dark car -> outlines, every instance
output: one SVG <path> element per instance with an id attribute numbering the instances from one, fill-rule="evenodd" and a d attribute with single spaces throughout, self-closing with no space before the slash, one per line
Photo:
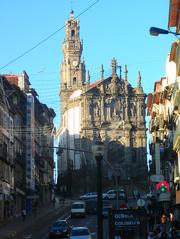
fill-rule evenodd
<path id="1" fill-rule="evenodd" d="M 96 214 L 97 210 L 97 200 L 86 200 L 86 212 L 89 214 Z"/>
<path id="2" fill-rule="evenodd" d="M 70 232 L 71 228 L 67 221 L 65 220 L 58 220 L 51 226 L 49 234 L 49 238 L 61 238 L 68 237 Z"/>

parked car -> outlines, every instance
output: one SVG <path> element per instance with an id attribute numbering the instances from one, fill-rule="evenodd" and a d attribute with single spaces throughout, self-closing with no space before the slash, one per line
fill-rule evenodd
<path id="1" fill-rule="evenodd" d="M 51 227 L 50 229 L 49 236 L 50 239 L 53 238 L 63 238 L 68 237 L 71 230 L 71 227 L 67 221 L 68 220 L 57 220 Z"/>
<path id="2" fill-rule="evenodd" d="M 85 194 L 80 196 L 80 199 L 83 200 L 93 199 L 97 198 L 97 193 L 95 192 L 89 192 Z"/>
<path id="3" fill-rule="evenodd" d="M 92 239 L 91 235 L 88 228 L 86 227 L 73 227 L 70 234 L 70 239 Z"/>
<path id="4" fill-rule="evenodd" d="M 110 190 L 105 193 L 103 193 L 103 199 L 116 199 L 117 197 L 117 190 Z M 126 197 L 126 195 L 124 189 L 119 189 L 118 192 L 118 198 L 121 199 L 125 199 Z"/>
<path id="5" fill-rule="evenodd" d="M 86 206 L 85 202 L 81 201 L 75 201 L 77 202 L 73 202 L 71 208 L 70 212 L 71 214 L 71 218 L 76 217 L 85 217 L 86 213 Z"/>

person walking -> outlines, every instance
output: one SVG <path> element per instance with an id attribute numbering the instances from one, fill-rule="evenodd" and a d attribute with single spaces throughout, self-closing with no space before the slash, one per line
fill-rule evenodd
<path id="1" fill-rule="evenodd" d="M 33 212 L 35 218 L 37 215 L 37 200 L 35 200 L 33 204 Z"/>
<path id="2" fill-rule="evenodd" d="M 169 214 L 169 219 L 170 223 L 169 221 L 170 225 L 170 239 L 174 239 L 177 238 L 176 235 L 177 229 L 178 231 L 180 227 L 180 223 L 176 220 L 173 212 L 171 211 Z"/>
<path id="3" fill-rule="evenodd" d="M 56 201 L 55 196 L 52 201 L 53 203 L 53 207 L 55 207 L 55 205 Z"/>
<path id="4" fill-rule="evenodd" d="M 25 221 L 26 217 L 26 210 L 27 209 L 23 208 L 21 213 L 22 217 L 22 220 Z"/>
<path id="5" fill-rule="evenodd" d="M 149 231 L 152 231 L 153 229 L 154 224 L 154 220 L 153 205 L 151 200 L 150 200 L 147 206 L 147 215 L 148 221 Z"/>
<path id="6" fill-rule="evenodd" d="M 153 238 L 168 238 L 170 231 L 170 225 L 166 214 L 164 212 L 161 217 L 161 222 L 155 227 L 155 231 L 159 232 L 153 236 L 155 237 L 151 237 Z"/>

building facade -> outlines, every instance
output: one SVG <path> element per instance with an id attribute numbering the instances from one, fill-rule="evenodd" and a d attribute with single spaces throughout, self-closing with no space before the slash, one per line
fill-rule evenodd
<path id="1" fill-rule="evenodd" d="M 180 175 L 180 160 L 179 156 L 180 144 L 180 115 L 179 117 L 180 110 L 179 105 L 180 107 L 180 40 L 176 40 L 176 41 L 172 43 L 171 50 L 167 57 L 166 62 L 166 76 L 162 78 L 154 84 L 154 92 L 148 95 L 147 112 L 150 117 L 149 131 L 151 135 L 150 152 L 152 156 L 152 161 L 150 165 L 150 175 L 157 174 L 155 175 L 160 175 L 170 184 L 171 200 L 174 204 L 176 200 L 176 195 L 180 188 L 180 183 L 179 179 Z M 176 33 L 180 33 L 180 15 L 179 11 L 180 7 L 180 0 L 171 0 L 170 2 L 169 17 L 168 28 L 175 27 Z M 155 184 L 151 181 L 151 190 L 157 195 Z"/>
<path id="2" fill-rule="evenodd" d="M 5 220 L 13 215 L 20 215 L 22 208 L 26 208 L 28 212 L 32 210 L 33 203 L 36 201 L 39 203 L 48 203 L 52 198 L 54 187 L 53 174 L 54 176 L 53 135 L 53 120 L 55 116 L 53 109 L 49 108 L 44 104 L 39 101 L 37 93 L 30 85 L 29 78 L 25 70 L 23 73 L 18 75 L 12 74 L 5 74 L 0 76 L 0 87 L 1 101 L 0 112 L 1 126 L 0 130 L 1 148 L 0 175 L 1 180 L 0 183 L 0 221 Z"/>
<path id="3" fill-rule="evenodd" d="M 14 137 L 12 129 L 13 129 L 13 119 L 12 117 L 10 105 L 5 94 L 5 88 L 8 88 L 9 85 L 7 81 L 4 84 L 4 80 L 0 76 L 0 221 L 4 220 L 4 219 L 8 218 L 9 214 L 10 206 L 13 201 L 14 178 L 14 170 L 13 145 Z"/>
<path id="4" fill-rule="evenodd" d="M 59 140 L 60 152 L 58 163 L 59 178 L 61 178 L 61 187 L 70 191 L 72 186 L 74 190 L 83 190 L 77 186 L 82 178 L 84 191 L 89 190 L 94 190 L 96 178 L 95 171 L 95 162 L 92 155 L 91 147 L 94 139 L 100 136 L 105 145 L 105 160 L 103 164 L 103 176 L 104 188 L 114 185 L 113 180 L 114 174 L 118 175 L 119 183 L 119 187 L 131 187 L 131 194 L 134 188 L 141 191 L 146 190 L 147 182 L 146 141 L 146 134 L 145 115 L 146 107 L 145 103 L 146 97 L 141 84 L 141 76 L 138 72 L 137 86 L 133 88 L 128 80 L 128 73 L 126 65 L 124 68 L 124 76 L 118 75 L 116 70 L 118 66 L 115 58 L 113 58 L 111 63 L 112 69 L 112 74 L 105 79 L 103 66 L 101 66 L 100 73 L 100 79 L 94 82 L 90 82 L 90 75 L 88 71 L 86 73 L 85 61 L 81 60 L 83 45 L 79 35 L 79 24 L 78 20 L 74 18 L 74 14 L 72 11 L 70 17 L 66 22 L 65 30 L 66 34 L 65 39 L 62 46 L 64 58 L 61 64 L 61 71 L 60 76 L 61 124 L 57 134 Z M 107 161 L 113 166 L 109 168 Z"/>

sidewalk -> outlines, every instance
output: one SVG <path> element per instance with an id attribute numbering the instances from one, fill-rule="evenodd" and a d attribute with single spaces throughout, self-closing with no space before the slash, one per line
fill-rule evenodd
<path id="1" fill-rule="evenodd" d="M 37 214 L 35 217 L 33 214 L 27 215 L 25 221 L 22 220 L 22 217 L 19 217 L 11 220 L 14 220 L 10 222 L 5 224 L 6 225 L 0 225 L 0 239 L 12 239 L 16 237 L 16 235 L 24 230 L 29 226 L 42 218 L 58 210 L 59 210 L 59 213 L 63 213 L 64 210 L 70 206 L 71 202 L 71 200 L 70 199 L 66 199 L 66 200 L 64 203 L 57 201 L 53 207 L 53 205 L 52 203 L 45 206 L 41 207 L 37 209 Z"/>

